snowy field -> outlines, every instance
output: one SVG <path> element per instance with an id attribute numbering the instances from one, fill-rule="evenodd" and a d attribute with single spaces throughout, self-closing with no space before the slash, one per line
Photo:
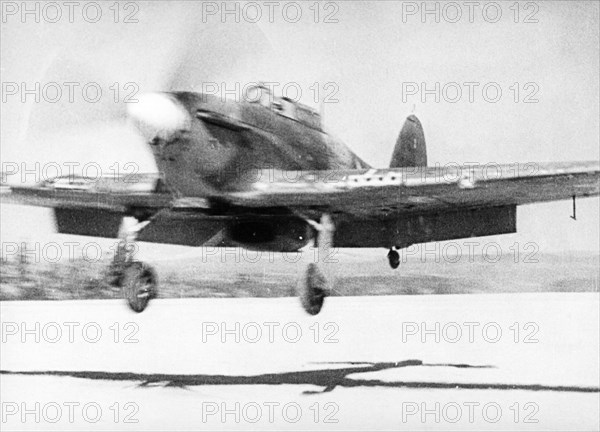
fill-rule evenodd
<path id="1" fill-rule="evenodd" d="M 321 314 L 313 318 L 305 314 L 295 298 L 185 299 L 155 300 L 143 314 L 132 314 L 121 301 L 0 302 L 2 337 L 0 385 L 2 405 L 2 430 L 367 430 L 599 430 L 599 293 L 542 293 L 428 296 L 329 297 Z"/>

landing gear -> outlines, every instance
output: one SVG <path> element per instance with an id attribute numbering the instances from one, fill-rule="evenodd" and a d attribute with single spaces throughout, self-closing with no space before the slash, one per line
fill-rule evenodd
<path id="1" fill-rule="evenodd" d="M 387 256 L 389 263 L 389 264 L 392 269 L 396 269 L 399 267 L 400 261 L 400 257 L 399 253 L 395 250 L 394 249 L 390 249 Z"/>
<path id="2" fill-rule="evenodd" d="M 311 223 L 318 233 L 316 241 L 317 249 L 316 262 L 309 263 L 298 284 L 300 301 L 303 307 L 306 312 L 311 315 L 316 315 L 321 311 L 325 298 L 328 294 L 331 288 L 326 269 L 328 259 L 333 242 L 334 225 L 329 214 L 324 214 L 321 219 L 320 223 L 313 222 Z"/>
<path id="3" fill-rule="evenodd" d="M 149 222 L 137 223 L 135 226 L 123 229 L 119 236 L 121 239 L 116 251 L 115 256 L 108 270 L 108 283 L 116 287 L 120 287 L 130 309 L 137 313 L 144 311 L 148 305 L 151 299 L 156 298 L 158 291 L 158 281 L 156 273 L 152 267 L 142 262 L 134 260 L 135 242 L 138 232 Z"/>
<path id="4" fill-rule="evenodd" d="M 150 300 L 156 297 L 158 284 L 156 275 L 153 269 L 149 266 L 141 262 L 130 262 L 125 268 L 122 277 L 121 286 L 125 297 L 130 308 L 135 312 L 139 313 L 145 310 Z"/>
<path id="5" fill-rule="evenodd" d="M 299 284 L 300 286 L 300 298 L 302 306 L 307 313 L 311 315 L 317 315 L 322 308 L 328 287 L 326 278 L 315 263 L 310 263 L 307 268 Z"/>

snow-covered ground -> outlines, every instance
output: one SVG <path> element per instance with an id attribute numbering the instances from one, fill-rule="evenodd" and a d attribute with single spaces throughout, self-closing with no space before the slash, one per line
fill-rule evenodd
<path id="1" fill-rule="evenodd" d="M 0 302 L 2 335 L 1 368 L 2 430 L 222 430 L 275 429 L 279 430 L 372 429 L 399 430 L 599 430 L 599 295 L 595 293 L 547 293 L 539 294 L 511 294 L 329 298 L 321 314 L 312 318 L 303 312 L 296 298 L 190 299 L 157 300 L 142 314 L 132 314 L 121 301 Z"/>

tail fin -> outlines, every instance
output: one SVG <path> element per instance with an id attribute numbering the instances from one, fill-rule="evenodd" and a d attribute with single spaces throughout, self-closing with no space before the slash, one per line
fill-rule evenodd
<path id="1" fill-rule="evenodd" d="M 396 143 L 390 164 L 390 168 L 427 166 L 427 157 L 426 146 L 423 128 L 420 122 L 416 116 L 411 114 L 407 118 L 402 128 Z"/>

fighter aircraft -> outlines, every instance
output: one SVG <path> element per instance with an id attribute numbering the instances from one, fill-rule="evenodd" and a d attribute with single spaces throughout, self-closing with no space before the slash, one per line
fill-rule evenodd
<path id="1" fill-rule="evenodd" d="M 524 204 L 598 195 L 600 190 L 600 168 L 598 162 L 538 164 L 480 165 L 428 168 L 424 131 L 416 115 L 408 116 L 397 139 L 389 169 L 373 169 L 337 139 L 324 131 L 318 111 L 292 100 L 274 96 L 264 86 L 255 87 L 257 97 L 233 101 L 206 94 L 187 92 L 148 93 L 129 108 L 128 119 L 148 143 L 160 172 L 90 180 L 74 177 L 55 178 L 33 186 L 15 186 L 2 196 L 3 201 L 53 207 L 59 233 L 120 238 L 122 247 L 111 264 L 112 283 L 121 287 L 130 309 L 141 313 L 158 293 L 158 278 L 151 266 L 136 260 L 128 247 L 135 241 L 195 246 L 238 246 L 253 250 L 280 252 L 297 251 L 311 243 L 318 249 L 317 259 L 308 264 L 298 284 L 302 306 L 311 316 L 319 313 L 333 284 L 327 268 L 331 248 L 386 248 L 390 266 L 395 269 L 400 263 L 398 250 L 413 244 L 516 232 L 516 206 Z M 124 230 L 123 217 L 133 217 L 138 223 Z"/>

